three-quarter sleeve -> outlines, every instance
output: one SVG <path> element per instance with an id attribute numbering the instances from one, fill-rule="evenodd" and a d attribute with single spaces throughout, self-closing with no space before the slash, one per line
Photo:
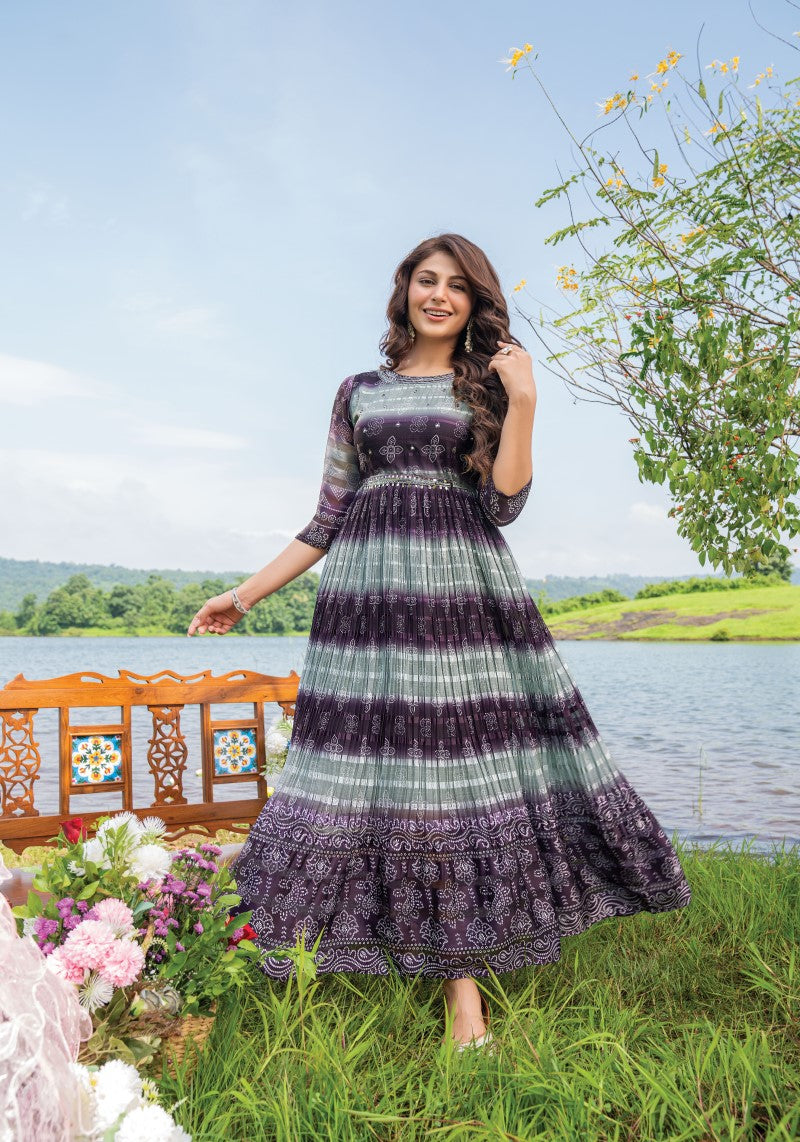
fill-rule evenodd
<path id="1" fill-rule="evenodd" d="M 341 382 L 334 399 L 323 464 L 322 479 L 317 506 L 313 519 L 294 537 L 310 545 L 327 551 L 346 518 L 348 509 L 361 481 L 358 459 L 349 407 L 355 376 L 350 376 Z"/>
<path id="2" fill-rule="evenodd" d="M 508 525 L 518 517 L 526 503 L 532 484 L 532 476 L 522 488 L 512 495 L 507 495 L 499 491 L 494 484 L 493 473 L 490 472 L 486 482 L 478 485 L 478 494 L 479 502 L 484 512 L 490 520 L 500 527 Z"/>

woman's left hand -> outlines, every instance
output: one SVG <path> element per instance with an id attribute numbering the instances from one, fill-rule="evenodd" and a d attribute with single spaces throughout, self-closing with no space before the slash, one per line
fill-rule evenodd
<path id="1" fill-rule="evenodd" d="M 496 371 L 510 398 L 518 394 L 530 394 L 536 397 L 536 387 L 532 367 L 532 359 L 529 353 L 521 346 L 497 340 L 498 350 L 488 363 L 487 368 Z M 510 352 L 503 351 L 510 348 Z"/>

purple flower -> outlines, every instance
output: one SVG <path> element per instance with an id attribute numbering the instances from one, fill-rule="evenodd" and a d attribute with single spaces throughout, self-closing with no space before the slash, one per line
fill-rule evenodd
<path id="1" fill-rule="evenodd" d="M 84 900 L 79 900 L 76 906 L 79 913 L 84 914 L 89 911 L 89 906 L 88 901 Z"/>
<path id="2" fill-rule="evenodd" d="M 49 941 L 41 946 L 42 953 L 46 956 L 51 954 L 54 950 L 56 945 Z"/>
<path id="3" fill-rule="evenodd" d="M 69 896 L 58 901 L 56 906 L 58 911 L 70 913 L 75 905 L 75 900 Z"/>
<path id="4" fill-rule="evenodd" d="M 48 939 L 57 933 L 59 926 L 59 921 L 42 916 L 36 918 L 34 929 L 36 937 L 40 942 Z"/>
<path id="5" fill-rule="evenodd" d="M 175 947 L 176 951 L 180 952 L 184 952 L 185 948 L 180 942 L 176 942 Z"/>
<path id="6" fill-rule="evenodd" d="M 203 926 L 201 922 L 196 922 L 193 927 L 194 932 L 198 935 L 203 934 L 204 930 Z"/>
<path id="7" fill-rule="evenodd" d="M 65 915 L 63 919 L 63 924 L 64 930 L 68 932 L 71 931 L 79 925 L 82 918 L 78 915 L 69 914 L 71 915 Z"/>

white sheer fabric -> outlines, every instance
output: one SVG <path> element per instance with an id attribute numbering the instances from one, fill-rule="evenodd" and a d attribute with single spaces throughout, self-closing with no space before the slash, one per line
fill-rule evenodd
<path id="1" fill-rule="evenodd" d="M 76 1120 L 80 1115 L 76 1077 L 69 1067 L 76 1060 L 80 1043 L 90 1037 L 92 1030 L 90 1015 L 79 1006 L 76 989 L 49 969 L 45 957 L 32 939 L 18 936 L 13 915 L 6 897 L 0 892 L 0 1089 L 0 1142 L 69 1142 L 85 1130 L 85 1124 Z M 0 885 L 11 877 L 0 855 Z"/>

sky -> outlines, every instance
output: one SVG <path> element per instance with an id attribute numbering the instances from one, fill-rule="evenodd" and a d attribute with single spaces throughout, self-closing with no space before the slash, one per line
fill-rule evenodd
<path id="1" fill-rule="evenodd" d="M 577 398 L 551 366 L 524 313 L 551 320 L 572 306 L 555 281 L 560 264 L 582 265 L 580 247 L 545 243 L 569 218 L 566 199 L 535 207 L 541 193 L 578 169 L 579 156 L 559 116 L 580 139 L 600 124 L 604 99 L 627 86 L 632 70 L 646 77 L 670 49 L 681 52 L 684 75 L 694 80 L 712 59 L 739 55 L 742 85 L 772 63 L 778 82 L 797 74 L 797 53 L 783 44 L 800 24 L 796 10 L 781 0 L 657 4 L 641 19 L 627 6 L 458 1 L 396 4 L 149 0 L 135 4 L 41 0 L 0 7 L 0 147 L 0 419 L 0 555 L 13 558 L 221 570 L 255 570 L 277 556 L 314 514 L 333 395 L 344 376 L 376 367 L 394 267 L 422 238 L 449 230 L 464 234 L 484 249 L 500 276 L 513 315 L 512 331 L 532 353 L 538 397 L 533 438 L 533 487 L 521 517 L 502 532 L 525 575 L 708 574 L 669 518 L 666 488 L 639 483 L 628 422 L 619 410 Z M 527 41 L 534 46 L 536 74 L 510 74 L 502 60 Z M 665 117 L 652 114 L 642 128 L 667 151 Z M 631 140 L 618 131 L 607 143 L 625 158 Z"/>

